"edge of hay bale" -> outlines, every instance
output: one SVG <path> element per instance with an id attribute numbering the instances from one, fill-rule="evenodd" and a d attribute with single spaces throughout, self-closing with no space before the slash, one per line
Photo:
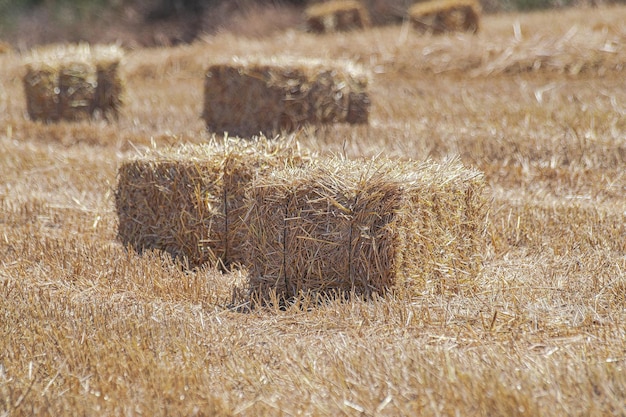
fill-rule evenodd
<path id="1" fill-rule="evenodd" d="M 303 293 L 354 293 L 367 296 L 392 290 L 407 291 L 413 294 L 428 290 L 453 291 L 472 287 L 472 279 L 481 267 L 483 242 L 488 210 L 484 178 L 480 172 L 463 167 L 457 160 L 440 162 L 403 162 L 380 159 L 368 161 L 349 161 L 332 158 L 304 168 L 279 171 L 255 180 L 248 194 L 248 212 L 245 219 L 248 226 L 247 261 L 251 297 L 267 302 L 274 292 L 279 299 L 288 299 Z"/>
<path id="2" fill-rule="evenodd" d="M 119 168 L 115 199 L 119 222 L 118 227 L 118 238 L 125 246 L 129 246 L 140 253 L 151 248 L 166 251 L 175 258 L 183 259 L 190 268 L 207 263 L 214 266 L 227 266 L 241 263 L 244 258 L 242 250 L 246 232 L 242 222 L 243 215 L 246 211 L 243 205 L 245 192 L 252 180 L 272 169 L 300 165 L 308 162 L 310 157 L 293 139 L 275 140 L 259 137 L 251 141 L 227 138 L 220 142 L 201 145 L 187 145 L 171 149 L 155 150 L 125 162 Z"/>
<path id="3" fill-rule="evenodd" d="M 463 31 L 473 33 L 478 33 L 480 26 L 480 20 L 481 8 L 480 3 L 476 0 L 433 0 L 417 3 L 408 9 L 408 15 L 413 27 L 418 31 L 424 33 L 440 34 L 453 31 Z"/>
<path id="4" fill-rule="evenodd" d="M 371 23 L 369 13 L 366 7 L 360 2 L 356 0 L 335 0 L 322 3 L 314 4 L 306 8 L 304 12 L 307 30 L 316 33 L 321 33 L 339 31 L 347 31 L 355 29 L 361 29 L 370 27 Z"/>
<path id="5" fill-rule="evenodd" d="M 204 90 L 204 105 L 202 116 L 209 130 L 219 134 L 226 132 L 232 135 L 247 137 L 259 134 L 270 135 L 293 131 L 307 124 L 349 123 L 354 124 L 367 124 L 369 119 L 370 101 L 368 92 L 369 74 L 361 67 L 349 61 L 328 61 L 290 57 L 272 57 L 244 59 L 238 58 L 210 65 L 206 72 Z"/>
<path id="6" fill-rule="evenodd" d="M 61 120 L 80 120 L 91 117 L 98 111 L 106 117 L 111 116 L 116 117 L 122 104 L 122 96 L 124 89 L 124 84 L 118 70 L 123 54 L 122 49 L 115 45 L 98 45 L 76 44 L 74 45 L 56 45 L 32 50 L 25 60 L 26 73 L 23 80 L 28 112 L 31 119 L 49 122 Z"/>

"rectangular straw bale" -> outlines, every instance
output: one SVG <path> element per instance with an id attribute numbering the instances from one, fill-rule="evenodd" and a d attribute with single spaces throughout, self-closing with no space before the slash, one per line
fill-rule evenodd
<path id="1" fill-rule="evenodd" d="M 81 120 L 92 117 L 97 111 L 106 116 L 117 116 L 121 103 L 124 86 L 118 70 L 123 54 L 121 49 L 116 46 L 91 46 L 83 44 L 79 45 L 61 45 L 33 50 L 26 60 L 26 74 L 23 78 L 28 112 L 31 119 L 49 122 L 61 120 Z"/>
<path id="2" fill-rule="evenodd" d="M 475 0 L 432 0 L 418 3 L 411 7 L 408 11 L 409 18 L 414 28 L 418 31 L 424 33 L 440 34 L 455 31 L 463 31 L 473 33 L 478 33 L 481 9 L 480 4 Z"/>
<path id="3" fill-rule="evenodd" d="M 271 58 L 245 61 L 239 60 L 210 66 L 206 73 L 203 117 L 209 130 L 220 134 L 224 132 L 243 137 L 247 137 L 261 133 L 269 135 L 289 131 L 293 131 L 306 124 L 348 123 L 353 124 L 364 124 L 368 122 L 370 102 L 367 90 L 368 76 L 361 68 L 349 62 L 288 58 Z"/>
<path id="4" fill-rule="evenodd" d="M 302 293 L 355 292 L 366 296 L 400 287 L 416 293 L 427 289 L 458 290 L 460 285 L 471 285 L 472 278 L 480 268 L 488 208 L 483 175 L 477 171 L 465 168 L 457 161 L 419 163 L 379 160 L 366 162 L 330 159 L 303 169 L 282 170 L 256 179 L 249 191 L 248 213 L 245 219 L 248 227 L 247 256 L 251 293 L 266 301 L 273 290 L 281 298 L 289 298 Z"/>
<path id="5" fill-rule="evenodd" d="M 165 151 L 155 150 L 148 154 L 122 164 L 118 173 L 118 184 L 115 196 L 119 221 L 118 236 L 124 245 L 129 245 L 139 253 L 147 249 L 158 249 L 169 253 L 176 258 L 185 259 L 191 268 L 206 263 L 213 265 L 228 265 L 241 262 L 243 258 L 242 247 L 246 232 L 241 222 L 245 191 L 252 180 L 272 169 L 304 164 L 309 158 L 292 140 L 274 141 L 262 137 L 251 141 L 225 139 L 222 144 L 191 145 Z"/>
<path id="6" fill-rule="evenodd" d="M 318 33 L 344 31 L 366 28 L 370 26 L 369 12 L 359 1 L 353 0 L 336 0 L 312 5 L 305 9 L 305 17 L 307 30 Z"/>

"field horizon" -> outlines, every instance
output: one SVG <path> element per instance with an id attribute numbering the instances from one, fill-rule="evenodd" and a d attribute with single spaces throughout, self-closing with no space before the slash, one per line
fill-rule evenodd
<path id="1" fill-rule="evenodd" d="M 389 416 L 401 415 L 626 416 L 626 223 L 626 87 L 624 80 L 626 57 L 626 6 L 484 15 L 478 35 L 419 36 L 407 24 L 320 36 L 291 30 L 261 39 L 222 33 L 174 48 L 139 48 L 128 50 L 120 71 L 126 81 L 126 98 L 118 121 L 93 120 L 75 123 L 45 124 L 28 120 L 22 83 L 23 55 L 13 51 L 0 56 L 0 416 L 53 415 L 234 415 Z M 439 292 L 434 285 L 419 294 L 398 291 L 372 300 L 329 301 L 312 308 L 307 299 L 286 308 L 243 309 L 246 271 L 222 272 L 207 266 L 188 271 L 165 254 L 154 250 L 139 255 L 118 242 L 114 198 L 119 164 L 146 151 L 215 140 L 201 121 L 203 76 L 209 64 L 234 56 L 277 55 L 352 60 L 371 71 L 371 112 L 368 126 L 335 125 L 305 128 L 293 134 L 299 145 L 321 155 L 369 158 L 378 155 L 420 161 L 453 157 L 484 174 L 491 201 L 485 263 L 467 291 Z"/>

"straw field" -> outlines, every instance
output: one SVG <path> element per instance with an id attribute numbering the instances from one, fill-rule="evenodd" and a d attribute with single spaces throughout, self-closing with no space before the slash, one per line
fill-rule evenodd
<path id="1" fill-rule="evenodd" d="M 24 58 L 17 48 L 0 56 L 0 416 L 60 415 L 381 416 L 411 415 L 604 416 L 626 414 L 626 259 L 625 254 L 626 72 L 626 7 L 606 7 L 525 14 L 482 15 L 480 32 L 418 36 L 409 24 L 320 35 L 295 30 L 257 40 L 224 33 L 183 47 L 128 50 L 119 73 L 126 81 L 124 110 L 115 121 L 93 119 L 45 124 L 29 120 L 23 88 Z M 246 291 L 248 271 L 223 272 L 209 265 L 185 269 L 165 251 L 129 251 L 119 239 L 115 194 L 119 169 L 125 162 L 155 152 L 215 141 L 201 117 L 206 69 L 214 61 L 252 54 L 265 57 L 282 54 L 317 59 L 351 59 L 371 71 L 369 124 L 310 125 L 294 134 L 304 150 L 351 159 L 382 157 L 403 161 L 443 161 L 454 158 L 469 170 L 480 172 L 491 199 L 484 239 L 482 269 L 471 277 L 474 286 L 457 291 L 397 291 L 361 300 L 298 298 L 292 304 L 249 307 Z"/>

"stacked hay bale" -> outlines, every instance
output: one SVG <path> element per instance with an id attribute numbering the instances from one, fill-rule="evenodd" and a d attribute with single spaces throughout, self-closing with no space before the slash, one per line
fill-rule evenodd
<path id="1" fill-rule="evenodd" d="M 346 31 L 366 28 L 370 26 L 370 20 L 368 11 L 359 1 L 353 0 L 336 0 L 312 5 L 305 9 L 305 15 L 306 27 L 308 31 L 319 33 L 329 32 Z"/>
<path id="2" fill-rule="evenodd" d="M 82 44 L 51 47 L 32 51 L 26 63 L 26 73 L 23 79 L 28 113 L 31 119 L 52 122 L 62 120 L 84 120 L 99 112 L 106 116 L 116 117 L 122 104 L 123 84 L 118 69 L 124 52 L 117 46 L 90 46 Z"/>
<path id="3" fill-rule="evenodd" d="M 255 60 L 236 60 L 210 66 L 206 74 L 203 117 L 209 130 L 220 134 L 224 132 L 243 137 L 247 137 L 261 133 L 268 135 L 295 130 L 306 124 L 348 123 L 353 124 L 364 124 L 368 122 L 370 102 L 367 90 L 368 76 L 362 69 L 348 62 L 326 62 L 317 60 L 288 58 L 272 58 Z"/>
<path id="4" fill-rule="evenodd" d="M 261 137 L 250 141 L 227 139 L 218 145 L 191 145 L 165 151 L 156 150 L 139 158 L 123 163 L 118 171 L 118 183 L 115 195 L 117 212 L 119 220 L 118 237 L 124 245 L 130 246 L 140 253 L 147 249 L 160 249 L 186 262 L 190 268 L 207 263 L 213 265 L 228 265 L 243 262 L 242 244 L 246 231 L 241 220 L 246 211 L 244 204 L 245 191 L 253 179 L 273 169 L 300 166 L 309 160 L 308 154 L 300 149 L 293 140 L 273 141 Z"/>
<path id="5" fill-rule="evenodd" d="M 369 162 L 336 160 L 320 161 L 304 169 L 283 170 L 256 179 L 249 193 L 249 211 L 245 219 L 248 226 L 247 257 L 252 295 L 262 300 L 269 300 L 273 291 L 281 299 L 288 299 L 302 293 L 353 292 L 364 295 L 384 292 L 393 288 L 405 288 L 414 293 L 430 288 L 443 291 L 460 289 L 462 285 L 471 285 L 471 277 L 480 269 L 488 207 L 483 177 L 478 171 L 464 168 L 458 161 L 420 163 L 378 160 Z"/>
<path id="6" fill-rule="evenodd" d="M 434 0 L 415 4 L 408 11 L 409 19 L 416 30 L 423 33 L 439 34 L 456 31 L 463 31 L 473 33 L 478 32 L 481 9 L 480 4 L 475 0 Z"/>

